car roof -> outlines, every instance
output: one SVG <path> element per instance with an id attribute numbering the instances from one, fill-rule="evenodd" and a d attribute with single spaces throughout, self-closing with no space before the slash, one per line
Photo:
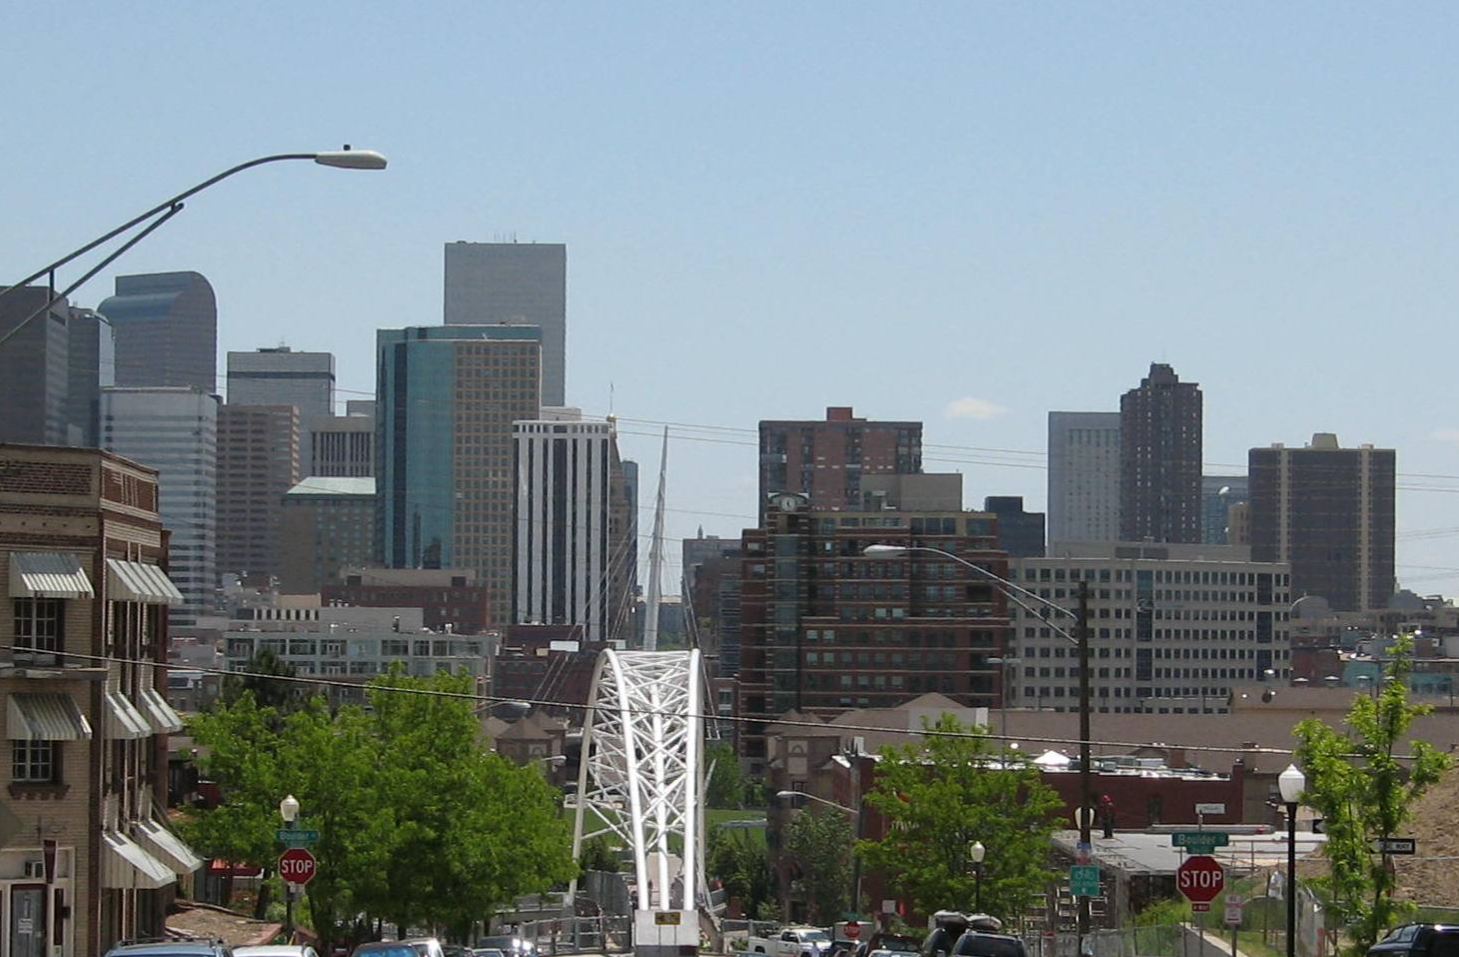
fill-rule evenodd
<path id="1" fill-rule="evenodd" d="M 235 957 L 295 957 L 313 949 L 305 945 L 250 945 L 232 948 Z"/>
<path id="2" fill-rule="evenodd" d="M 214 954 L 225 946 L 217 941 L 202 939 L 195 940 L 171 941 L 160 941 L 145 943 L 118 944 L 107 953 L 132 954 L 184 955 L 193 954 Z"/>

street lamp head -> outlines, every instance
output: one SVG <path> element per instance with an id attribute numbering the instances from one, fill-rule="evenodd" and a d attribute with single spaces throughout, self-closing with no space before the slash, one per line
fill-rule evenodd
<path id="1" fill-rule="evenodd" d="M 866 546 L 863 550 L 864 555 L 870 557 L 903 557 L 911 550 L 907 547 L 887 544 L 873 544 Z"/>
<path id="2" fill-rule="evenodd" d="M 375 150 L 353 150 L 347 147 L 337 151 L 326 151 L 315 154 L 314 160 L 317 164 L 337 168 L 367 170 L 381 170 L 387 167 L 387 158 Z"/>
<path id="3" fill-rule="evenodd" d="M 1305 776 L 1295 764 L 1289 764 L 1288 768 L 1281 773 L 1278 778 L 1278 786 L 1283 802 L 1289 804 L 1297 804 L 1306 787 Z"/>
<path id="4" fill-rule="evenodd" d="M 292 824 L 297 820 L 300 810 L 300 803 L 291 793 L 279 803 L 279 810 L 281 817 L 285 823 Z"/>
<path id="5" fill-rule="evenodd" d="M 781 790 L 776 793 L 777 799 L 784 800 L 792 800 L 804 796 L 803 792 L 791 790 Z"/>
<path id="6" fill-rule="evenodd" d="M 986 849 L 980 841 L 974 841 L 969 848 L 969 855 L 973 863 L 978 864 L 983 863 L 986 853 Z"/>

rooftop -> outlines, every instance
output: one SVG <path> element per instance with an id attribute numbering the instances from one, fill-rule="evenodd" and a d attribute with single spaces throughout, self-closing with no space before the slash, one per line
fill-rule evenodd
<path id="1" fill-rule="evenodd" d="M 373 497 L 375 493 L 375 479 L 371 477 L 332 477 L 310 476 L 293 486 L 286 494 L 291 497 L 310 496 L 348 496 Z"/>

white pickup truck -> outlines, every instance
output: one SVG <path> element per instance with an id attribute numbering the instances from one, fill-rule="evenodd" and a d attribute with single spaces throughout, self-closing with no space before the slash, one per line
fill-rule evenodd
<path id="1" fill-rule="evenodd" d="M 831 945 L 831 939 L 823 929 L 809 927 L 785 928 L 775 936 L 766 938 L 754 937 L 749 938 L 746 947 L 747 951 L 758 954 L 764 954 L 768 957 L 824 957 Z"/>

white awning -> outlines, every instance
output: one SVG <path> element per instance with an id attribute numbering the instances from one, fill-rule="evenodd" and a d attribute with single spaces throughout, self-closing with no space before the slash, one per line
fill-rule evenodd
<path id="1" fill-rule="evenodd" d="M 183 596 L 159 566 L 108 558 L 108 597 L 112 600 L 132 601 L 151 604 L 175 605 L 183 602 Z"/>
<path id="2" fill-rule="evenodd" d="M 107 733 L 107 739 L 135 739 L 152 736 L 153 732 L 147 721 L 126 696 L 120 692 L 107 692 L 105 696 L 110 717 Z"/>
<path id="3" fill-rule="evenodd" d="M 104 855 L 103 886 L 109 889 L 158 889 L 175 883 L 176 875 L 173 870 L 149 854 L 139 845 L 126 836 L 116 831 L 103 831 Z"/>
<path id="4" fill-rule="evenodd" d="M 138 824 L 137 833 L 157 858 L 172 868 L 175 873 L 184 876 L 191 874 L 199 869 L 206 862 L 191 850 L 180 838 L 159 821 L 145 821 Z"/>
<path id="5" fill-rule="evenodd" d="M 11 740 L 60 741 L 86 740 L 92 738 L 92 729 L 74 699 L 63 693 L 38 693 L 20 692 L 7 695 L 7 726 L 6 737 Z"/>
<path id="6" fill-rule="evenodd" d="M 183 730 L 184 725 L 180 717 L 170 706 L 162 695 L 156 689 L 148 688 L 143 691 L 141 697 L 141 711 L 154 732 L 161 734 L 173 734 Z"/>
<path id="7" fill-rule="evenodd" d="M 75 599 L 94 598 L 94 591 L 86 574 L 74 554 L 55 552 L 10 552 L 9 557 L 9 597 Z"/>

